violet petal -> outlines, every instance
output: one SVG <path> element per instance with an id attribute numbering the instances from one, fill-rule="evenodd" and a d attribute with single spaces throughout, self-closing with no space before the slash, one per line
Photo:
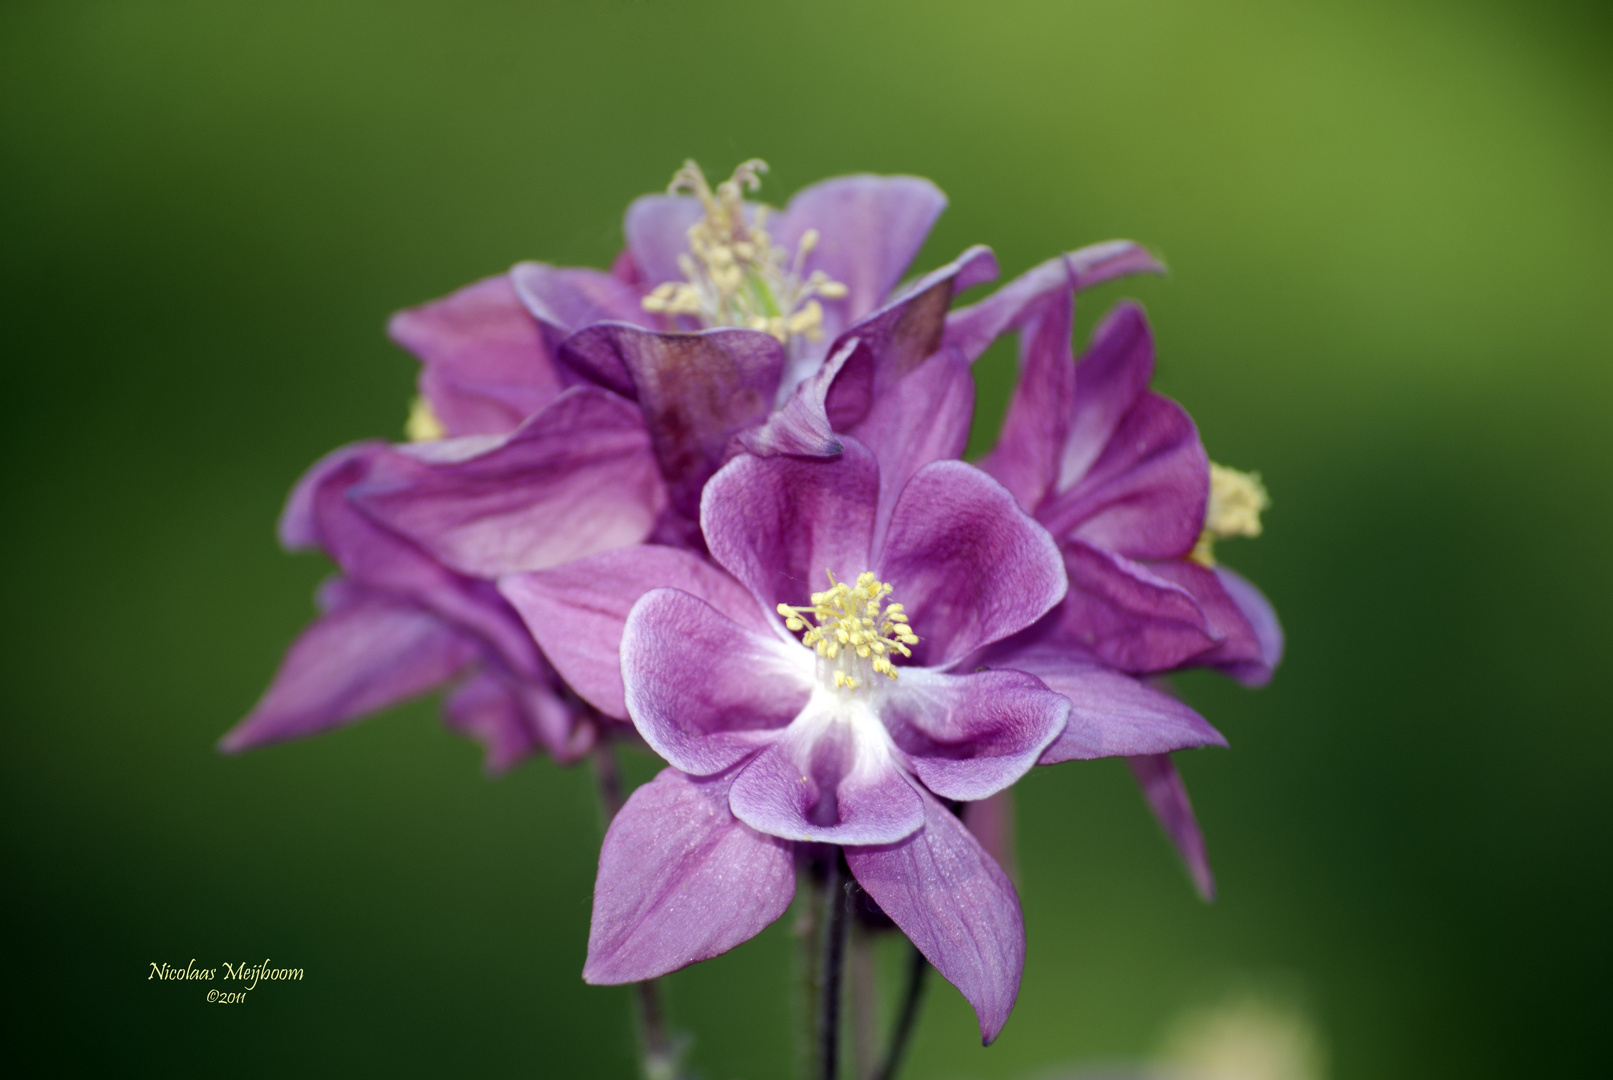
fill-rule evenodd
<path id="1" fill-rule="evenodd" d="M 641 306 L 641 292 L 612 275 L 589 268 L 559 268 L 536 262 L 522 262 L 511 268 L 509 278 L 519 300 L 539 325 L 546 346 L 555 357 L 561 357 L 561 344 L 578 330 L 597 322 L 615 320 L 642 325 L 647 321 Z"/>
<path id="2" fill-rule="evenodd" d="M 1069 594 L 1061 606 L 1050 637 L 1078 645 L 1109 666 L 1136 674 L 1172 669 L 1216 646 L 1218 639 L 1192 591 L 1162 573 L 1176 563 L 1142 564 L 1078 541 L 1064 545 L 1064 564 L 1069 574 Z"/>
<path id="3" fill-rule="evenodd" d="M 300 634 L 287 652 L 272 683 L 252 711 L 221 740 L 220 749 L 232 753 L 329 730 L 424 693 L 456 674 L 479 655 L 476 641 L 419 606 L 336 579 L 320 590 L 326 612 Z"/>
<path id="4" fill-rule="evenodd" d="M 354 455 L 324 474 L 310 493 L 312 532 L 328 555 L 354 583 L 393 594 L 431 610 L 459 628 L 478 634 L 512 670 L 526 677 L 542 678 L 548 670 L 518 615 L 491 584 L 453 572 L 416 545 L 360 513 L 348 497 L 350 490 L 368 477 L 375 464 L 396 452 L 383 444 L 370 453 Z"/>
<path id="5" fill-rule="evenodd" d="M 883 736 L 870 730 L 879 723 L 871 716 L 851 717 L 842 711 L 866 709 L 865 701 L 840 699 L 814 702 L 784 734 L 737 771 L 729 802 L 736 816 L 758 830 L 781 838 L 806 842 L 872 844 L 898 841 L 923 825 L 924 813 L 916 789 L 892 758 Z"/>
<path id="6" fill-rule="evenodd" d="M 1019 325 L 1031 310 L 1049 295 L 1066 289 L 1079 292 L 1122 276 L 1139 273 L 1165 273 L 1165 268 L 1145 248 L 1131 241 L 1116 240 L 1091 245 L 1050 260 L 1021 275 L 981 301 L 948 315 L 945 343 L 957 346 L 971 362 L 979 357 L 996 338 Z"/>
<path id="7" fill-rule="evenodd" d="M 626 212 L 623 225 L 628 250 L 643 282 L 649 286 L 685 280 L 677 260 L 687 252 L 689 243 L 688 230 L 705 216 L 702 204 L 694 196 L 657 194 L 635 198 Z"/>
<path id="8" fill-rule="evenodd" d="M 849 359 L 827 395 L 826 408 L 838 431 L 860 420 L 877 398 L 941 347 L 949 308 L 955 294 L 997 275 L 998 267 L 994 254 L 984 246 L 971 247 L 953 261 L 922 277 L 895 299 L 841 332 L 828 353 L 834 355 L 855 337 L 863 346 Z M 793 372 L 786 386 L 792 386 L 815 371 L 815 365 L 808 370 Z"/>
<path id="9" fill-rule="evenodd" d="M 825 334 L 833 339 L 845 326 L 881 305 L 900 281 L 946 204 L 945 196 L 931 181 L 911 176 L 851 175 L 831 179 L 806 187 L 794 195 L 771 228 L 775 242 L 793 256 L 806 229 L 815 229 L 820 236 L 816 247 L 803 264 L 803 274 L 821 270 L 848 289 L 845 299 L 823 301 Z"/>
<path id="10" fill-rule="evenodd" d="M 997 445 L 979 465 L 1011 491 L 1022 507 L 1035 514 L 1047 493 L 1055 489 L 1076 400 L 1077 380 L 1071 345 L 1074 311 L 1073 292 L 1060 291 L 1053 294 L 1027 317 L 1020 337 L 1020 378 L 1007 409 Z"/>
<path id="11" fill-rule="evenodd" d="M 831 457 L 842 453 L 843 445 L 835 433 L 833 423 L 827 412 L 826 395 L 844 365 L 859 349 L 860 343 L 852 340 L 828 358 L 817 372 L 798 385 L 781 408 L 777 409 L 760 426 L 738 434 L 737 443 L 747 451 L 758 456 L 788 454 L 800 456 Z"/>
<path id="12" fill-rule="evenodd" d="M 445 701 L 443 711 L 448 727 L 481 743 L 485 749 L 484 769 L 491 775 L 499 775 L 541 752 L 547 752 L 557 763 L 566 764 L 576 761 L 593 746 L 597 728 L 584 721 L 575 708 L 562 700 L 550 683 L 520 679 L 486 668 L 456 689 Z"/>
<path id="13" fill-rule="evenodd" d="M 944 350 L 931 357 L 879 398 L 862 422 L 849 432 L 873 453 L 880 468 L 880 494 L 876 519 L 874 547 L 879 547 L 897 498 L 915 472 L 934 461 L 960 458 L 966 446 L 976 393 L 969 366 L 955 350 Z"/>
<path id="14" fill-rule="evenodd" d="M 1150 571 L 1189 592 L 1205 615 L 1208 630 L 1217 640 L 1215 647 L 1190 658 L 1191 666 L 1215 666 L 1248 685 L 1259 686 L 1269 682 L 1275 665 L 1267 658 L 1280 658 L 1282 634 L 1268 605 L 1251 584 L 1221 567 L 1212 570 L 1186 559 L 1149 563 Z M 1254 625 L 1239 599 L 1249 603 L 1261 626 Z M 1236 592 L 1228 589 L 1229 580 Z"/>
<path id="15" fill-rule="evenodd" d="M 813 680 L 812 652 L 774 634 L 747 629 L 697 597 L 673 588 L 658 588 L 642 596 L 631 609 L 622 636 L 621 665 L 626 710 L 649 746 L 675 767 L 695 775 L 711 775 L 731 767 L 771 741 L 806 706 Z"/>
<path id="16" fill-rule="evenodd" d="M 596 387 L 574 387 L 511 435 L 490 445 L 467 439 L 413 445 L 379 460 L 364 484 L 351 494 L 356 504 L 371 517 L 414 541 L 452 569 L 483 578 L 552 566 L 603 550 L 637 543 L 650 533 L 665 496 L 638 411 L 629 403 Z"/>
<path id="17" fill-rule="evenodd" d="M 812 593 L 828 588 L 827 570 L 845 582 L 874 567 L 870 550 L 879 479 L 873 455 L 853 440 L 847 440 L 841 456 L 826 460 L 742 456 L 725 465 L 707 484 L 701 506 L 701 525 L 713 558 L 747 586 L 770 610 L 779 603 L 802 605 Z"/>
<path id="18" fill-rule="evenodd" d="M 669 768 L 635 791 L 610 825 L 601 851 L 584 976 L 586 983 L 608 985 L 647 980 L 726 952 L 758 933 L 785 913 L 795 894 L 795 875 L 790 845 L 752 830 L 734 818 L 727 807 L 728 778 L 700 781 Z"/>
<path id="19" fill-rule="evenodd" d="M 1027 627 L 1058 604 L 1067 589 L 1064 564 L 1049 534 L 1019 508 L 1009 491 L 978 469 L 959 461 L 936 461 L 917 471 L 898 497 L 874 572 L 894 586 L 893 599 L 902 602 L 921 641 L 914 649 L 913 663 L 938 668 L 953 664 L 975 650 Z"/>
<path id="20" fill-rule="evenodd" d="M 1081 539 L 1134 559 L 1175 558 L 1191 551 L 1201 529 L 1207 492 L 1208 461 L 1192 421 L 1179 405 L 1151 392 L 1144 395 L 1126 417 L 1104 453 L 1080 482 L 1045 505 L 1038 517 L 1059 540 Z"/>
<path id="21" fill-rule="evenodd" d="M 422 360 L 419 389 L 450 436 L 511 432 L 527 416 L 539 410 L 560 393 L 569 379 L 555 364 L 537 323 L 516 294 L 508 275 L 499 275 L 468 285 L 439 300 L 396 313 L 387 324 L 390 338 Z"/>
<path id="22" fill-rule="evenodd" d="M 692 334 L 658 333 L 619 323 L 601 323 L 584 330 L 567 342 L 564 351 L 597 357 L 612 351 L 628 374 L 675 507 L 692 518 L 698 510 L 701 488 L 720 464 L 732 437 L 765 421 L 774 403 L 784 365 L 784 347 L 769 334 L 747 329 L 721 329 Z"/>
<path id="23" fill-rule="evenodd" d="M 1193 811 L 1184 785 L 1168 754 L 1128 757 L 1128 763 L 1152 811 L 1185 863 L 1198 893 L 1205 901 L 1213 901 L 1217 895 L 1202 833 Z"/>
<path id="24" fill-rule="evenodd" d="M 1027 773 L 1064 729 L 1071 709 L 1070 702 L 1034 677 L 1018 671 L 987 671 L 955 676 L 919 668 L 904 668 L 895 682 L 880 688 L 880 713 L 908 766 L 932 792 L 947 799 L 981 800 L 1005 789 Z"/>
<path id="25" fill-rule="evenodd" d="M 627 719 L 620 652 L 627 616 L 638 599 L 653 588 L 672 587 L 700 598 L 740 624 L 766 633 L 771 629 L 752 594 L 720 568 L 687 551 L 659 545 L 640 545 L 602 553 L 546 570 L 508 576 L 499 580 L 499 591 L 514 605 L 546 656 L 569 686 L 601 712 L 622 720 Z"/>
<path id="26" fill-rule="evenodd" d="M 1261 591 L 1253 584 L 1229 567 L 1218 565 L 1214 571 L 1221 584 L 1254 631 L 1260 650 L 1260 664 L 1265 673 L 1254 672 L 1249 676 L 1238 676 L 1241 680 L 1253 685 L 1264 685 L 1281 662 L 1285 646 L 1284 634 L 1273 607 Z"/>
<path id="27" fill-rule="evenodd" d="M 1148 686 L 1138 679 L 1057 648 L 1042 645 L 1019 649 L 1007 645 L 990 651 L 983 659 L 994 667 L 1010 668 L 1036 676 L 1051 690 L 1065 697 L 1073 706 L 1063 731 L 1042 753 L 1039 764 L 1117 756 L 1132 756 L 1205 746 L 1226 746 L 1225 738 L 1179 699 Z"/>
<path id="28" fill-rule="evenodd" d="M 977 1012 L 983 1044 L 989 1044 L 999 1035 L 1017 998 L 1025 951 L 1024 927 L 1018 896 L 1007 876 L 956 817 L 929 795 L 923 795 L 925 827 L 903 843 L 873 847 L 849 847 L 844 854 L 857 881 L 939 972 L 961 992 Z"/>

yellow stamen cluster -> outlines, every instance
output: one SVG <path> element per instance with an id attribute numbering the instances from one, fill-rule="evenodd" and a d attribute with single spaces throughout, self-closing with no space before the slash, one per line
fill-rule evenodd
<path id="1" fill-rule="evenodd" d="M 891 659 L 893 654 L 911 657 L 910 646 L 918 642 L 900 603 L 884 603 L 893 587 L 877 580 L 871 571 L 860 574 L 854 586 L 836 580 L 829 572 L 830 589 L 811 595 L 809 607 L 793 607 L 782 603 L 776 606 L 790 631 L 806 631 L 802 638 L 803 644 L 813 647 L 821 659 L 837 662 L 832 676 L 836 688 L 857 689 L 870 674 L 882 674 L 893 680 L 898 676 Z"/>
<path id="2" fill-rule="evenodd" d="M 661 283 L 641 303 L 647 312 L 698 317 L 705 326 L 736 326 L 767 332 L 784 344 L 799 336 L 815 342 L 822 338 L 823 309 L 816 298 L 839 299 L 847 295 L 847 287 L 817 270 L 802 279 L 803 262 L 817 246 L 819 235 L 814 228 L 803 233 L 792 259 L 784 249 L 773 244 L 766 227 L 769 207 L 758 205 L 750 222 L 746 220 L 743 192 L 758 190 L 767 164 L 756 158 L 740 164 L 730 179 L 712 189 L 694 160 L 688 160 L 672 179 L 668 192 L 694 194 L 704 206 L 705 216 L 688 230 L 689 250 L 678 258 L 686 281 Z"/>
<path id="3" fill-rule="evenodd" d="M 447 431 L 427 401 L 422 397 L 417 396 L 413 399 L 405 426 L 405 433 L 410 442 L 423 442 L 436 441 L 446 437 Z"/>
<path id="4" fill-rule="evenodd" d="M 1215 566 L 1213 547 L 1215 541 L 1235 537 L 1258 537 L 1262 530 L 1260 513 L 1270 507 L 1270 498 L 1257 473 L 1247 473 L 1212 463 L 1210 467 L 1210 491 L 1203 530 L 1190 557 L 1206 567 Z"/>

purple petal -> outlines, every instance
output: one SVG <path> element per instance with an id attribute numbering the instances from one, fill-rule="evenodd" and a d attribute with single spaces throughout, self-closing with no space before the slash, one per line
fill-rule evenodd
<path id="1" fill-rule="evenodd" d="M 647 320 L 641 306 L 642 292 L 611 275 L 587 268 L 558 268 L 536 262 L 523 262 L 512 268 L 508 276 L 518 298 L 539 326 L 545 343 L 553 355 L 560 356 L 560 345 L 574 333 L 594 323 L 613 320 L 643 325 Z"/>
<path id="2" fill-rule="evenodd" d="M 1214 571 L 1221 584 L 1251 627 L 1259 644 L 1260 663 L 1247 672 L 1235 671 L 1234 676 L 1252 685 L 1264 685 L 1281 662 L 1285 645 L 1284 634 L 1272 606 L 1260 590 L 1246 579 L 1226 566 L 1217 566 Z"/>
<path id="3" fill-rule="evenodd" d="M 903 603 L 920 641 L 914 652 L 913 663 L 933 667 L 946 667 L 985 645 L 1024 629 L 1058 604 L 1066 590 L 1065 566 L 1051 537 L 1016 505 L 1011 493 L 978 469 L 959 461 L 937 461 L 916 472 L 898 498 L 874 572 L 894 587 L 893 599 Z"/>
<path id="4" fill-rule="evenodd" d="M 895 682 L 880 688 L 880 713 L 908 766 L 933 793 L 953 800 L 982 800 L 1008 787 L 1028 772 L 1065 727 L 1071 703 L 1032 676 L 1016 671 L 986 671 L 963 675 L 949 675 L 918 668 L 906 668 Z"/>
<path id="5" fill-rule="evenodd" d="M 825 331 L 829 337 L 883 303 L 905 273 L 946 204 L 945 195 L 930 181 L 912 176 L 853 175 L 828 179 L 795 193 L 771 230 L 775 241 L 793 256 L 806 229 L 817 229 L 820 241 L 802 266 L 804 274 L 820 270 L 848 288 L 844 300 L 824 301 Z"/>
<path id="6" fill-rule="evenodd" d="M 325 613 L 299 635 L 288 651 L 272 683 L 250 714 L 220 740 L 220 749 L 231 753 L 329 730 L 427 692 L 457 673 L 479 655 L 476 641 L 419 606 L 336 579 L 320 590 Z"/>
<path id="7" fill-rule="evenodd" d="M 1190 593 L 1204 613 L 1208 631 L 1218 640 L 1214 648 L 1191 657 L 1191 666 L 1216 666 L 1248 685 L 1259 686 L 1269 682 L 1282 649 L 1282 636 L 1269 605 L 1252 585 L 1221 566 L 1212 570 L 1185 559 L 1150 563 L 1150 570 Z M 1253 623 L 1246 610 L 1253 612 L 1260 624 Z"/>
<path id="8" fill-rule="evenodd" d="M 943 350 L 923 363 L 878 399 L 862 423 L 849 432 L 873 453 L 880 468 L 880 492 L 875 531 L 875 547 L 880 544 L 898 496 L 916 472 L 933 461 L 960 458 L 966 446 L 976 391 L 968 364 L 953 350 Z"/>
<path id="9" fill-rule="evenodd" d="M 610 825 L 601 851 L 584 976 L 586 983 L 607 985 L 647 980 L 724 953 L 759 933 L 783 914 L 795 895 L 795 876 L 790 845 L 754 832 L 734 818 L 727 808 L 728 778 L 700 781 L 669 768 L 635 791 Z"/>
<path id="10" fill-rule="evenodd" d="M 1153 367 L 1153 340 L 1140 307 L 1123 303 L 1099 327 L 1090 350 L 1076 370 L 1074 403 L 1059 470 L 1058 493 L 1039 506 L 1037 515 L 1059 539 L 1079 538 L 1132 558 L 1171 558 L 1190 551 L 1199 534 L 1208 493 L 1208 462 L 1191 418 L 1178 405 L 1146 389 Z"/>
<path id="11" fill-rule="evenodd" d="M 379 440 L 368 440 L 337 448 L 318 460 L 298 480 L 289 494 L 277 525 L 277 535 L 282 546 L 289 551 L 315 550 L 324 546 L 317 511 L 317 494 L 332 477 L 350 477 L 363 472 L 375 456 L 387 452 L 389 445 Z"/>
<path id="12" fill-rule="evenodd" d="M 747 451 L 758 456 L 782 454 L 818 457 L 832 457 L 842 452 L 843 444 L 835 433 L 833 423 L 827 412 L 826 396 L 842 368 L 861 346 L 853 340 L 827 359 L 819 370 L 797 386 L 781 408 L 773 412 L 760 426 L 741 433 L 736 441 Z"/>
<path id="13" fill-rule="evenodd" d="M 644 284 L 652 287 L 659 284 L 684 280 L 677 258 L 688 251 L 688 230 L 705 216 L 698 198 L 684 195 L 650 195 L 635 199 L 626 212 L 624 226 L 627 247 Z"/>
<path id="14" fill-rule="evenodd" d="M 923 825 L 924 810 L 913 784 L 893 761 L 887 740 L 863 699 L 834 696 L 813 702 L 780 738 L 737 771 L 729 802 L 736 816 L 760 831 L 788 840 L 841 844 L 895 843 Z"/>
<path id="15" fill-rule="evenodd" d="M 1089 246 L 1045 262 L 1018 277 L 978 303 L 951 313 L 947 318 L 946 343 L 958 347 L 972 363 L 998 336 L 1020 325 L 1027 316 L 1046 296 L 1066 289 L 1078 292 L 1114 279 L 1136 273 L 1165 273 L 1165 268 L 1146 249 L 1130 241 L 1110 241 Z"/>
<path id="16" fill-rule="evenodd" d="M 711 775 L 729 768 L 775 738 L 774 731 L 788 725 L 807 703 L 813 678 L 813 654 L 803 646 L 742 626 L 699 598 L 672 588 L 658 588 L 646 594 L 631 608 L 622 637 L 621 666 L 626 709 L 645 741 L 671 765 L 695 775 Z"/>
<path id="17" fill-rule="evenodd" d="M 387 324 L 390 338 L 423 361 L 419 382 L 421 392 L 450 436 L 510 432 L 526 417 L 546 405 L 563 390 L 567 380 L 554 363 L 536 321 L 517 296 L 507 274 L 481 280 L 436 301 L 396 313 Z"/>
<path id="18" fill-rule="evenodd" d="M 771 631 L 754 596 L 725 572 L 691 552 L 658 545 L 641 545 L 599 554 L 546 570 L 502 577 L 498 588 L 517 610 L 545 654 L 568 685 L 603 714 L 626 720 L 620 649 L 627 616 L 638 599 L 653 589 L 670 586 L 706 601 L 732 620 L 761 632 Z"/>
<path id="19" fill-rule="evenodd" d="M 1128 757 L 1128 763 L 1153 813 L 1185 862 L 1199 895 L 1206 901 L 1213 901 L 1217 893 L 1202 834 L 1193 811 L 1184 785 L 1168 754 Z"/>
<path id="20" fill-rule="evenodd" d="M 377 462 L 396 452 L 388 446 L 370 446 L 370 452 L 348 456 L 338 467 L 325 470 L 307 492 L 309 532 L 352 582 L 411 600 L 460 628 L 477 634 L 515 671 L 530 677 L 540 677 L 547 671 L 532 639 L 515 612 L 490 583 L 454 573 L 417 546 L 359 512 L 348 497 L 350 491 L 369 476 Z"/>
<path id="21" fill-rule="evenodd" d="M 1075 393 L 1069 404 L 1068 437 L 1058 463 L 1060 490 L 1072 487 L 1082 479 L 1110 443 L 1123 420 L 1148 389 L 1155 367 L 1155 347 L 1151 329 L 1141 306 L 1125 300 L 1105 315 L 1093 332 L 1090 344 L 1077 366 Z"/>
<path id="22" fill-rule="evenodd" d="M 1007 788 L 983 800 L 967 803 L 962 809 L 961 820 L 991 858 L 1013 879 L 1018 877 L 1016 869 L 1013 788 Z"/>
<path id="23" fill-rule="evenodd" d="M 841 332 L 828 354 L 836 354 L 854 338 L 864 346 L 853 353 L 828 393 L 826 408 L 838 431 L 861 420 L 876 399 L 941 347 L 947 313 L 954 295 L 976 284 L 994 278 L 998 271 L 994 254 L 984 246 L 971 247 L 952 262 L 928 274 L 904 291 L 901 296 Z M 812 370 L 792 372 L 790 385 L 811 374 Z"/>
<path id="24" fill-rule="evenodd" d="M 472 439 L 415 445 L 381 460 L 366 483 L 352 494 L 356 504 L 376 520 L 406 536 L 454 569 L 483 578 L 552 566 L 604 550 L 640 542 L 650 533 L 665 497 L 638 412 L 630 403 L 595 387 L 575 387 L 526 422 L 512 435 L 491 445 Z"/>
<path id="25" fill-rule="evenodd" d="M 1038 763 L 1052 764 L 1064 761 L 1158 753 L 1210 745 L 1226 746 L 1225 739 L 1198 714 L 1175 697 L 1152 688 L 1137 679 L 1056 648 L 1037 646 L 1021 649 L 1003 645 L 987 654 L 983 662 L 1033 675 L 1073 705 L 1067 723 L 1059 735 L 1043 752 Z"/>
<path id="26" fill-rule="evenodd" d="M 566 352 L 597 357 L 612 352 L 629 377 L 675 506 L 692 517 L 697 511 L 702 485 L 717 469 L 733 436 L 764 421 L 774 404 L 784 363 L 784 347 L 769 334 L 745 329 L 722 329 L 693 334 L 655 333 L 615 322 L 592 326 L 566 343 Z"/>
<path id="27" fill-rule="evenodd" d="M 444 703 L 445 722 L 451 729 L 479 741 L 487 751 L 483 767 L 492 775 L 500 775 L 540 752 L 545 752 L 560 765 L 577 761 L 593 747 L 598 731 L 583 709 L 561 698 L 552 682 L 519 678 L 495 668 L 487 668 L 458 688 Z"/>
<path id="28" fill-rule="evenodd" d="M 1102 455 L 1080 482 L 1045 505 L 1037 515 L 1060 540 L 1079 539 L 1137 560 L 1173 558 L 1190 552 L 1201 529 L 1208 489 L 1208 461 L 1192 421 L 1180 406 L 1150 391 L 1131 409 Z"/>
<path id="29" fill-rule="evenodd" d="M 990 1044 L 1002 1030 L 1017 997 L 1025 951 L 1024 927 L 1017 894 L 1008 877 L 955 816 L 926 794 L 924 828 L 902 844 L 846 849 L 847 864 L 859 883 L 905 933 L 933 966 L 962 992 L 978 1015 L 983 1043 Z"/>
<path id="30" fill-rule="evenodd" d="M 1056 291 L 1026 317 L 1020 339 L 1020 380 L 1009 404 L 998 443 L 980 466 L 1012 492 L 1022 507 L 1035 514 L 1045 495 L 1055 488 L 1077 398 L 1077 378 L 1071 345 L 1074 311 L 1073 291 Z"/>
<path id="31" fill-rule="evenodd" d="M 873 566 L 870 549 L 879 482 L 878 469 L 870 452 L 849 439 L 841 456 L 827 460 L 741 456 L 724 467 L 707 483 L 701 509 L 701 525 L 713 558 L 749 588 L 771 610 L 779 603 L 802 605 L 812 593 L 828 588 L 827 571 L 848 582 Z"/>
<path id="32" fill-rule="evenodd" d="M 1191 590 L 1157 572 L 1176 563 L 1141 564 L 1078 541 L 1064 545 L 1064 562 L 1070 581 L 1069 593 L 1059 611 L 1052 638 L 1080 646 L 1108 666 L 1135 673 L 1169 670 L 1217 645 L 1217 636 Z"/>

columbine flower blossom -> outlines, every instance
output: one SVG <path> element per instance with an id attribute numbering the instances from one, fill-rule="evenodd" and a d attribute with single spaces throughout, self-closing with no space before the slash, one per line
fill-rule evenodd
<path id="1" fill-rule="evenodd" d="M 1067 285 L 1028 313 L 1021 334 L 1023 370 L 997 446 L 981 466 L 1005 484 L 1060 542 L 1072 588 L 1049 632 L 1061 641 L 1121 670 L 1145 675 L 1186 666 L 1215 666 L 1252 685 L 1267 682 L 1281 655 L 1281 634 L 1270 606 L 1252 585 L 1211 557 L 1214 539 L 1257 534 L 1266 496 L 1257 479 L 1209 463 L 1191 420 L 1180 406 L 1148 389 L 1154 362 L 1153 337 L 1139 305 L 1122 303 L 1102 321 L 1078 365 L 1069 346 L 1074 299 Z"/>
<path id="2" fill-rule="evenodd" d="M 1017 905 L 1007 878 L 937 798 L 978 800 L 1004 788 L 1038 760 L 1169 750 L 1221 741 L 1190 709 L 1120 673 L 1058 669 L 1068 692 L 1060 697 L 1020 671 L 975 671 L 993 643 L 1035 620 L 1060 594 L 1057 551 L 998 486 L 959 461 L 974 401 L 967 363 L 954 352 L 939 352 L 893 383 L 846 436 L 839 460 L 740 457 L 708 484 L 701 520 L 714 563 L 692 552 L 653 545 L 608 552 L 559 567 L 505 578 L 499 584 L 570 685 L 605 714 L 632 717 L 647 741 L 674 766 L 633 796 L 612 829 L 602 854 L 587 978 L 603 983 L 646 978 L 720 953 L 753 935 L 784 910 L 794 889 L 790 842 L 844 844 L 854 875 L 945 975 L 977 1004 L 985 1037 L 994 1037 L 1012 1004 L 1023 947 Z"/>
<path id="3" fill-rule="evenodd" d="M 641 422 L 631 405 L 599 389 L 579 387 L 560 393 L 507 436 L 473 435 L 398 446 L 373 441 L 338 450 L 314 466 L 293 491 L 279 525 L 282 544 L 291 549 L 323 549 L 343 574 L 321 591 L 322 616 L 294 643 L 273 683 L 257 706 L 220 744 L 231 752 L 328 730 L 459 678 L 466 679 L 444 704 L 449 724 L 488 746 L 488 768 L 500 772 L 540 749 L 567 761 L 586 751 L 594 738 L 592 720 L 563 686 L 491 579 L 507 572 L 545 567 L 645 539 L 666 500 Z"/>
<path id="4" fill-rule="evenodd" d="M 881 517 L 881 471 L 872 453 L 851 439 L 832 463 L 742 456 L 711 480 L 702 508 L 702 527 L 713 558 L 734 580 L 701 596 L 675 588 L 653 589 L 633 604 L 620 652 L 627 708 L 646 741 L 674 767 L 631 799 L 612 827 L 602 858 L 586 978 L 597 983 L 639 980 L 708 957 L 754 934 L 789 905 L 794 875 L 787 842 L 843 844 L 851 871 L 883 909 L 976 1005 L 987 1040 L 1001 1028 L 1017 990 L 1024 934 L 1012 885 L 939 799 L 981 799 L 1021 777 L 1063 728 L 1070 706 L 1031 677 L 1008 671 L 969 672 L 958 665 L 977 649 L 1027 626 L 1059 601 L 1065 584 L 1055 547 L 992 480 L 961 462 L 939 461 L 916 470 Z M 670 830 L 681 838 L 674 847 L 651 842 Z"/>
<path id="5" fill-rule="evenodd" d="M 1070 347 L 1076 268 L 1066 268 L 1062 283 L 1051 263 L 1003 290 L 1010 297 L 983 315 L 966 315 L 948 328 L 967 338 L 973 326 L 1020 330 L 1022 373 L 997 446 L 983 463 L 1059 540 L 1071 586 L 1058 611 L 1035 629 L 1000 648 L 992 660 L 1036 673 L 1057 690 L 1081 692 L 1069 679 L 1084 669 L 1090 682 L 1104 666 L 1142 675 L 1192 666 L 1214 666 L 1253 686 L 1268 681 L 1282 654 L 1282 634 L 1270 605 L 1247 580 L 1213 561 L 1215 540 L 1258 534 L 1267 497 L 1257 478 L 1208 462 L 1191 419 L 1179 406 L 1148 389 L 1154 358 L 1153 340 L 1140 306 L 1123 303 L 1102 321 L 1078 365 Z M 1126 755 L 1150 806 L 1183 856 L 1201 894 L 1211 898 L 1215 890 L 1201 833 L 1176 767 L 1162 747 Z"/>

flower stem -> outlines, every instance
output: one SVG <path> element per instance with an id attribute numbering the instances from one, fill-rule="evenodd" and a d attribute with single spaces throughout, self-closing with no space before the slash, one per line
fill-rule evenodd
<path id="1" fill-rule="evenodd" d="M 800 869 L 799 910 L 793 932 L 798 939 L 799 1021 L 797 1036 L 799 1080 L 817 1080 L 821 1070 L 818 1064 L 818 1011 L 821 1004 L 821 967 L 822 951 L 819 945 L 823 921 L 822 860 L 806 859 Z"/>
<path id="2" fill-rule="evenodd" d="M 644 1080 L 677 1080 L 680 1074 L 678 1050 L 666 1030 L 664 1005 L 657 980 L 648 980 L 634 984 L 634 1013 L 640 1051 L 641 1072 Z M 613 741 L 602 737 L 592 750 L 591 757 L 603 826 L 607 830 L 624 803 L 620 770 Z"/>
<path id="3" fill-rule="evenodd" d="M 848 1010 L 851 1017 L 854 1071 L 855 1080 L 872 1080 L 877 1062 L 876 1036 L 878 995 L 876 962 L 873 933 L 853 919 L 848 946 Z"/>
<path id="4" fill-rule="evenodd" d="M 839 1069 L 839 1027 L 842 980 L 846 942 L 848 897 L 845 886 L 847 875 L 843 855 L 836 848 L 829 864 L 824 887 L 824 922 L 821 996 L 817 1019 L 818 1063 L 820 1080 L 837 1080 Z"/>
<path id="5" fill-rule="evenodd" d="M 900 1069 L 914 1029 L 922 1001 L 926 978 L 930 965 L 918 948 L 911 945 L 911 953 L 907 979 L 900 1008 L 885 1057 L 878 1071 L 874 1075 L 874 1080 L 894 1080 Z"/>

